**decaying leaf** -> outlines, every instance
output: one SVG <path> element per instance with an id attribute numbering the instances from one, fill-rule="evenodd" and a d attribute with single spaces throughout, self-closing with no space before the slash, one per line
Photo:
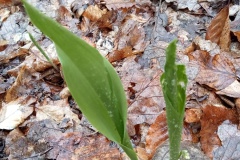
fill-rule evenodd
<path id="1" fill-rule="evenodd" d="M 221 146 L 214 151 L 213 155 L 214 159 L 228 160 L 231 159 L 235 160 L 240 159 L 240 150 L 239 146 L 240 142 L 240 132 L 237 128 L 237 125 L 232 124 L 229 120 L 225 121 L 218 127 L 218 129 L 217 133 L 221 141 L 222 146 Z"/>
<path id="2" fill-rule="evenodd" d="M 22 123 L 23 123 L 26 118 L 30 115 L 31 115 L 33 111 L 33 107 L 32 107 L 29 105 L 37 100 L 33 98 L 29 98 L 25 100 L 25 97 L 22 97 L 18 99 L 7 104 L 3 104 L 2 108 L 0 112 L 0 129 L 12 130 Z"/>
<path id="3" fill-rule="evenodd" d="M 111 142 L 101 135 L 97 136 L 98 135 L 95 136 L 83 137 L 81 133 L 77 132 L 71 132 L 69 133 L 64 133 L 60 136 L 56 137 L 56 139 L 54 135 L 49 136 L 45 138 L 48 143 L 52 146 L 52 150 L 51 150 L 46 154 L 45 158 L 56 159 L 76 159 L 74 160 L 80 159 L 84 160 L 93 159 L 120 159 L 120 153 L 117 147 L 113 145 L 111 145 Z"/>
<path id="4" fill-rule="evenodd" d="M 154 156 L 154 154 L 156 151 L 157 147 L 165 142 L 168 138 L 167 122 L 166 117 L 166 113 L 164 110 L 157 118 L 154 123 L 150 126 L 146 139 L 146 150 L 149 155 L 149 159 Z"/>
<path id="5" fill-rule="evenodd" d="M 208 27 L 205 39 L 207 40 L 211 40 L 212 42 L 217 43 L 220 47 L 222 49 L 229 49 L 231 39 L 230 38 L 230 29 L 229 10 L 229 6 L 227 6 L 221 10 L 218 14 L 212 21 L 209 27 Z"/>
<path id="6" fill-rule="evenodd" d="M 137 54 L 142 53 L 149 43 L 150 42 L 146 42 L 145 37 L 145 33 L 144 28 L 139 25 L 138 26 L 138 22 L 132 19 L 127 19 L 124 23 L 120 29 L 119 37 L 118 37 L 116 42 L 114 43 L 118 43 L 117 48 L 114 52 L 109 55 L 109 61 L 112 62 L 123 59 L 124 58 Z"/>
<path id="7" fill-rule="evenodd" d="M 16 80 L 9 90 L 7 92 L 5 99 L 7 103 L 12 101 L 19 97 L 20 96 L 19 92 L 24 92 L 23 86 L 27 83 L 29 83 L 30 79 L 29 77 L 30 73 L 30 71 L 26 69 L 25 65 L 24 67 L 22 67 Z"/>
<path id="8" fill-rule="evenodd" d="M 216 92 L 217 94 L 229 96 L 229 97 L 240 98 L 240 91 L 239 93 L 240 88 L 240 84 L 236 79 L 234 82 L 225 88 L 221 90 Z"/>
<path id="9" fill-rule="evenodd" d="M 237 38 L 240 43 L 240 29 L 239 25 L 240 21 L 240 17 L 239 19 L 232 21 L 230 25 L 230 28 L 233 33 Z"/>
<path id="10" fill-rule="evenodd" d="M 125 59 L 123 63 L 121 68 L 118 70 L 120 74 L 124 88 L 128 95 L 129 99 L 128 98 L 129 107 L 128 109 L 129 119 L 133 125 L 144 123 L 151 124 L 155 121 L 156 118 L 165 106 L 164 100 L 161 89 L 159 86 L 159 82 L 158 78 L 160 77 L 161 72 L 158 68 L 146 69 L 141 69 L 141 65 L 135 61 L 135 56 L 133 56 Z"/>
<path id="11" fill-rule="evenodd" d="M 95 20 L 96 22 L 99 18 L 103 17 L 101 16 L 107 12 L 105 8 L 105 10 L 101 10 L 98 6 L 94 5 L 96 6 L 91 5 L 89 6 L 88 7 L 83 13 L 82 16 L 86 17 L 90 20 L 94 22 Z"/>
<path id="12" fill-rule="evenodd" d="M 48 119 L 52 119 L 58 123 L 59 123 L 65 118 L 67 118 L 71 120 L 71 121 L 73 120 L 76 125 L 79 125 L 80 123 L 80 121 L 77 115 L 72 112 L 68 103 L 67 99 L 64 99 L 54 102 L 55 104 L 44 105 L 36 107 L 36 119 L 40 121 L 41 120 Z M 73 125 L 72 123 L 71 125 Z"/>
<path id="13" fill-rule="evenodd" d="M 144 4 L 148 4 L 152 3 L 148 0 L 138 0 L 134 1 L 128 0 L 104 0 L 106 4 L 106 7 L 110 10 L 116 10 L 122 8 L 129 8 L 137 4 L 141 5 Z"/>
<path id="14" fill-rule="evenodd" d="M 217 54 L 213 56 L 210 56 L 209 52 L 201 51 L 196 51 L 192 53 L 192 54 L 198 62 L 199 66 L 200 64 L 200 69 L 199 73 L 195 79 L 198 83 L 206 85 L 216 90 L 221 90 L 225 88 L 231 84 L 236 80 L 235 69 L 235 68 L 232 62 L 223 55 L 221 54 Z"/>
<path id="15" fill-rule="evenodd" d="M 200 121 L 201 123 L 200 139 L 201 147 L 204 152 L 207 156 L 212 158 L 213 156 L 213 150 L 218 147 L 221 146 L 221 142 L 216 132 L 218 128 L 218 127 L 223 121 L 228 120 L 232 122 L 233 124 L 237 124 L 238 122 L 238 117 L 236 111 L 232 109 L 229 109 L 223 106 L 220 106 L 208 105 L 203 108 L 203 114 Z"/>
<path id="16" fill-rule="evenodd" d="M 185 122 L 190 123 L 195 123 L 200 121 L 200 119 L 202 112 L 200 108 L 190 108 L 192 109 L 187 109 L 185 112 Z"/>

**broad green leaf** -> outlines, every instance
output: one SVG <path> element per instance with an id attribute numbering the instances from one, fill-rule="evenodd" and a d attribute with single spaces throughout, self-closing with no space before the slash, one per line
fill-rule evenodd
<path id="1" fill-rule="evenodd" d="M 36 26 L 55 43 L 57 51 L 63 70 L 64 78 L 68 86 L 73 97 L 79 106 L 82 112 L 94 127 L 109 139 L 116 142 L 121 146 L 131 159 L 135 160 L 137 157 L 131 145 L 129 137 L 126 130 L 127 108 L 127 104 L 125 94 L 120 79 L 112 66 L 105 58 L 100 55 L 98 51 L 76 36 L 53 20 L 41 13 L 24 0 L 23 0 L 24 6 L 32 22 Z"/>
<path id="2" fill-rule="evenodd" d="M 180 145 L 181 137 L 183 122 L 184 113 L 186 97 L 187 76 L 186 75 L 185 66 L 183 65 L 176 65 L 175 61 L 176 57 L 176 40 L 172 41 L 174 42 L 171 42 L 166 50 L 166 58 L 165 71 L 161 77 L 161 84 L 163 88 L 163 92 L 166 105 L 167 120 L 169 137 L 170 145 L 170 159 L 172 160 L 176 160 L 179 158 L 180 150 Z"/>

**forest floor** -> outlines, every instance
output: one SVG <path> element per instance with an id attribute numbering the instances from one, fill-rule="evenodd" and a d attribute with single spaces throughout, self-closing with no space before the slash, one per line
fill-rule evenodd
<path id="1" fill-rule="evenodd" d="M 190 152 L 190 159 L 214 159 L 219 160 L 240 159 L 240 133 L 239 129 L 240 101 L 240 24 L 240 0 L 225 1 L 213 0 L 167 0 L 163 1 L 151 0 L 85 0 L 27 0 L 35 7 L 62 25 L 94 47 L 98 49 L 99 53 L 110 61 L 121 78 L 127 96 L 128 106 L 128 132 L 139 159 L 167 159 L 168 147 L 168 138 L 165 108 L 165 104 L 159 79 L 164 70 L 165 58 L 165 49 L 172 40 L 178 39 L 177 48 L 177 62 L 186 66 L 188 79 L 187 97 L 182 138 L 182 147 Z M 125 153 L 115 144 L 96 131 L 82 114 L 72 97 L 65 83 L 60 63 L 57 56 L 54 44 L 33 25 L 27 15 L 22 4 L 19 0 L 0 0 L 0 140 L 0 159 L 18 160 L 29 159 L 85 160 L 100 159 L 128 159 Z M 32 43 L 27 33 L 32 34 L 44 50 L 58 67 L 60 71 L 55 70 Z"/>

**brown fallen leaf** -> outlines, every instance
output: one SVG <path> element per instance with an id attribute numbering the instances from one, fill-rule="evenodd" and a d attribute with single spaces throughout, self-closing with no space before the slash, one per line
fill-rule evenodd
<path id="1" fill-rule="evenodd" d="M 212 21 L 207 30 L 206 36 L 205 38 L 206 40 L 210 40 L 215 43 L 217 43 L 220 47 L 221 49 L 225 49 L 229 50 L 230 42 L 231 41 L 230 36 L 230 30 L 229 9 L 229 5 L 228 5 L 222 9 Z"/>
<path id="2" fill-rule="evenodd" d="M 190 123 L 195 123 L 200 121 L 200 119 L 202 112 L 200 108 L 189 108 L 191 109 L 187 109 L 185 112 L 185 122 Z"/>
<path id="3" fill-rule="evenodd" d="M 240 87 L 240 82 L 239 84 L 238 80 L 235 80 L 234 82 L 225 88 L 221 90 L 216 92 L 217 94 L 221 95 L 225 95 L 230 97 L 239 98 L 240 98 L 240 91 L 239 93 Z"/>
<path id="4" fill-rule="evenodd" d="M 88 6 L 88 8 L 83 12 L 82 16 L 86 17 L 90 20 L 94 22 L 98 20 L 98 19 L 102 17 L 102 15 L 103 15 L 107 12 L 106 8 L 105 10 L 101 10 L 97 5 L 93 6 L 94 5 L 92 5 Z"/>
<path id="5" fill-rule="evenodd" d="M 7 91 L 5 98 L 5 100 L 7 103 L 13 101 L 22 95 L 23 93 L 26 93 L 26 91 L 24 92 L 25 88 L 24 90 L 24 85 L 30 82 L 31 78 L 31 73 L 27 68 L 26 66 L 23 66 L 20 70 L 16 80 L 12 86 Z"/>
<path id="6" fill-rule="evenodd" d="M 148 155 L 148 159 L 152 159 L 158 147 L 164 143 L 168 138 L 168 130 L 167 125 L 166 112 L 164 111 L 162 111 L 158 116 L 155 121 L 149 128 L 146 138 L 146 152 Z M 189 141 L 195 141 L 194 136 L 191 129 L 188 124 L 184 124 L 183 130 L 182 133 L 182 141 L 186 140 Z"/>
<path id="7" fill-rule="evenodd" d="M 218 127 L 222 122 L 226 120 L 230 120 L 233 124 L 237 124 L 238 122 L 238 116 L 236 110 L 225 108 L 227 107 L 221 106 L 208 105 L 203 108 L 202 109 L 203 113 L 200 121 L 201 123 L 200 139 L 201 147 L 204 152 L 208 157 L 212 158 L 213 156 L 213 150 L 218 147 L 221 146 L 221 142 L 216 132 L 218 128 Z"/>
<path id="8" fill-rule="evenodd" d="M 238 115 L 239 119 L 239 123 L 240 121 L 240 98 L 237 98 L 235 101 L 236 108 Z M 240 123 L 238 125 L 238 129 L 240 129 Z"/>
<path id="9" fill-rule="evenodd" d="M 121 0 L 107 0 L 106 2 L 105 0 L 106 6 L 109 10 L 116 10 L 122 8 L 129 8 L 135 5 L 136 3 L 130 0 L 125 1 Z"/>
<path id="10" fill-rule="evenodd" d="M 151 159 L 154 155 L 156 151 L 158 146 L 164 143 L 168 138 L 167 123 L 166 116 L 166 112 L 164 111 L 160 113 L 160 114 L 156 119 L 154 123 L 149 127 L 148 133 L 146 139 L 146 150 L 149 155 L 149 159 Z"/>
<path id="11" fill-rule="evenodd" d="M 126 46 L 126 47 L 120 50 L 117 50 L 109 54 L 108 57 L 109 62 L 113 62 L 118 61 L 130 56 L 134 55 L 133 50 L 132 52 L 132 47 L 128 46 Z"/>
<path id="12" fill-rule="evenodd" d="M 55 102 L 55 106 L 54 104 L 49 104 L 40 106 L 36 106 L 36 120 L 40 121 L 41 120 L 47 119 L 51 119 L 58 123 L 59 123 L 65 118 L 69 118 L 72 122 L 73 120 L 75 124 L 78 125 L 80 124 L 80 121 L 77 115 L 72 112 L 68 102 L 67 99 L 63 99 Z M 72 123 L 71 125 L 73 125 Z"/>
<path id="13" fill-rule="evenodd" d="M 212 56 L 207 52 L 198 50 L 198 51 L 193 52 L 192 55 L 194 57 L 195 61 L 197 61 L 200 66 L 200 70 L 195 80 L 199 83 L 205 85 L 206 85 L 216 90 L 221 90 L 225 88 L 234 82 L 237 78 L 235 74 L 236 71 L 234 66 L 233 63 L 222 54 L 217 54 L 213 56 Z M 193 57 L 189 58 L 192 59 L 192 58 Z"/>
<path id="14" fill-rule="evenodd" d="M 21 4 L 21 0 L 0 0 L 0 8 L 9 7 L 14 5 L 18 5 Z"/>
<path id="15" fill-rule="evenodd" d="M 58 159 L 70 159 L 77 160 L 81 159 L 81 160 L 102 159 L 120 159 L 120 153 L 117 147 L 113 145 L 111 145 L 111 141 L 107 140 L 107 138 L 101 135 L 92 136 L 86 137 L 82 137 L 81 133 L 75 132 L 71 133 L 67 133 L 62 136 L 61 139 L 55 139 L 53 138 L 50 143 L 54 145 L 54 149 Z M 71 154 L 68 153 L 70 152 Z"/>
<path id="16" fill-rule="evenodd" d="M 7 104 L 3 104 L 2 108 L 0 111 L 0 129 L 3 129 L 10 130 L 14 129 L 19 125 L 24 122 L 27 117 L 31 115 L 34 109 L 29 106 L 37 100 L 34 98 L 24 97 L 20 97 L 20 98 Z"/>

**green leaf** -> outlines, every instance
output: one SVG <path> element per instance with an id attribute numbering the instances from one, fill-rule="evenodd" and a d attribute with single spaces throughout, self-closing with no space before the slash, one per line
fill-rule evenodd
<path id="1" fill-rule="evenodd" d="M 170 159 L 173 160 L 177 160 L 179 156 L 180 150 L 180 144 L 182 131 L 184 112 L 185 107 L 186 95 L 187 77 L 184 65 L 178 65 L 175 63 L 176 55 L 176 40 L 172 41 L 174 42 L 171 42 L 166 50 L 166 58 L 165 71 L 161 77 L 161 84 L 163 88 L 163 92 L 166 105 L 167 120 L 169 137 L 170 145 Z"/>
<path id="2" fill-rule="evenodd" d="M 23 0 L 24 6 L 32 22 L 36 26 L 55 43 L 57 51 L 63 70 L 64 78 L 73 97 L 79 106 L 82 112 L 96 129 L 112 141 L 114 141 L 120 145 L 131 159 L 137 160 L 137 156 L 133 149 L 126 129 L 127 109 L 127 104 L 125 94 L 120 79 L 112 66 L 105 58 L 100 55 L 98 51 L 76 36 L 53 20 L 41 13 L 24 0 Z"/>

